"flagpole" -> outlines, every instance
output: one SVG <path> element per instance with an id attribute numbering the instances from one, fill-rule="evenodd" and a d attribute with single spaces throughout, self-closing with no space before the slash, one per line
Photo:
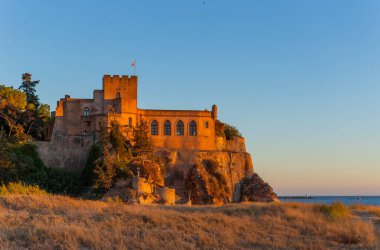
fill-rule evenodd
<path id="1" fill-rule="evenodd" d="M 132 68 L 133 66 L 133 75 L 136 75 L 136 60 L 134 60 L 131 65 Z"/>

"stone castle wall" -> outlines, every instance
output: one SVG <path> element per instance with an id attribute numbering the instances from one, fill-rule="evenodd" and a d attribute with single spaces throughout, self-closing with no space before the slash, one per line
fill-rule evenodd
<path id="1" fill-rule="evenodd" d="M 81 172 L 84 168 L 86 164 L 89 153 L 94 142 L 95 138 L 88 136 L 89 137 L 77 136 L 54 136 L 51 142 L 39 141 L 35 141 L 34 143 L 37 147 L 38 152 L 40 157 L 44 163 L 47 167 L 64 169 L 70 171 L 77 172 Z"/>

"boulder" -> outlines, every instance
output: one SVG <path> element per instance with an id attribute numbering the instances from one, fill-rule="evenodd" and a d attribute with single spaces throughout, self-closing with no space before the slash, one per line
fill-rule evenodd
<path id="1" fill-rule="evenodd" d="M 279 200 L 276 194 L 268 183 L 264 182 L 262 178 L 256 173 L 254 173 L 251 177 L 245 178 L 242 183 L 241 190 L 241 201 L 267 202 L 278 201 L 280 201 Z"/>

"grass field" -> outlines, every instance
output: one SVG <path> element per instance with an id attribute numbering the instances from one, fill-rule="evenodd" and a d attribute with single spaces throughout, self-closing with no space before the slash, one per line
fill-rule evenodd
<path id="1" fill-rule="evenodd" d="M 350 210 L 340 204 L 332 206 L 310 205 L 295 203 L 273 203 L 269 204 L 251 203 L 237 204 L 217 207 L 209 206 L 163 206 L 153 205 L 149 206 L 129 205 L 118 202 L 108 202 L 80 200 L 67 197 L 42 194 L 30 195 L 10 195 L 0 196 L 0 249 L 142 249 L 249 249 L 365 249 L 373 247 L 376 241 L 373 224 L 363 222 L 350 214 Z"/>

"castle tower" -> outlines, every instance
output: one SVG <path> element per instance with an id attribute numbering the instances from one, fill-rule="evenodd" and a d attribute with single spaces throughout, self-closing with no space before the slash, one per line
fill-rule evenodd
<path id="1" fill-rule="evenodd" d="M 122 115 L 124 117 L 132 118 L 134 124 L 136 120 L 137 106 L 137 76 L 124 76 L 114 75 L 112 76 L 108 75 L 104 75 L 103 79 L 104 101 L 104 110 L 109 110 L 109 105 L 117 106 L 117 113 Z"/>

